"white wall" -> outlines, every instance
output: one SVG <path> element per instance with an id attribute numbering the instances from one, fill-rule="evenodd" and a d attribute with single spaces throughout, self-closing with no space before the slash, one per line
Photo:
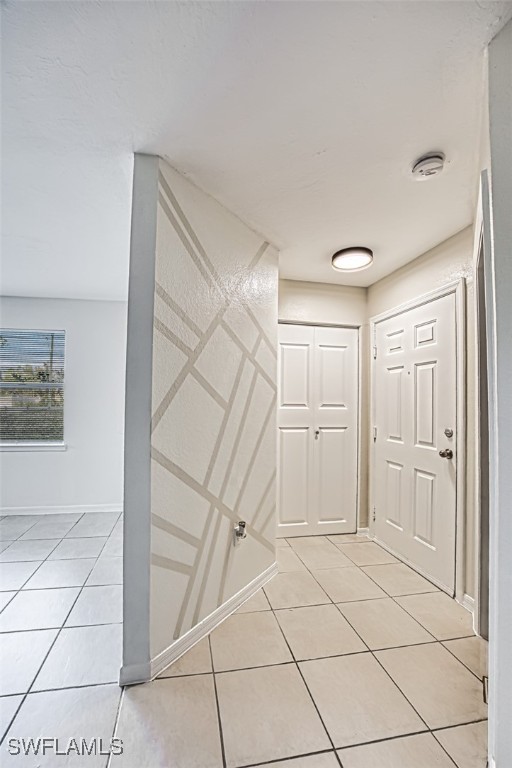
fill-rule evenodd
<path id="1" fill-rule="evenodd" d="M 137 155 L 135 161 L 134 202 L 129 296 L 125 497 L 125 602 L 123 682 L 142 680 L 173 659 L 177 642 L 183 653 L 184 636 L 218 611 L 228 601 L 274 566 L 276 437 L 275 428 L 277 299 L 277 251 L 223 207 L 157 158 Z M 237 547 L 233 547 L 233 526 L 240 518 L 247 522 L 247 538 Z M 141 344 L 146 352 L 143 360 L 136 353 Z"/>
<path id="2" fill-rule="evenodd" d="M 279 321 L 358 326 L 364 325 L 367 319 L 366 302 L 367 288 L 286 280 L 279 280 Z"/>
<path id="3" fill-rule="evenodd" d="M 68 450 L 61 452 L 16 452 L 0 451 L 1 479 L 0 501 L 2 514 L 43 510 L 50 512 L 76 507 L 79 511 L 98 510 L 105 507 L 121 509 L 123 497 L 123 450 L 126 302 L 114 302 L 2 297 L 1 301 L 0 326 L 6 328 L 66 330 L 64 436 Z"/>
<path id="4" fill-rule="evenodd" d="M 119 146 L 93 148 L 81 124 L 75 125 L 74 136 L 81 146 L 73 147 L 70 143 L 27 140 L 20 129 L 25 124 L 22 119 L 16 129 L 18 136 L 2 139 L 2 270 L 0 291 L 1 295 L 127 301 L 132 166 L 134 157 L 131 152 L 119 150 Z"/>
<path id="5" fill-rule="evenodd" d="M 368 317 L 372 317 L 451 282 L 464 278 L 471 280 L 473 273 L 472 261 L 473 255 L 473 241 L 472 228 L 469 227 L 434 248 L 390 275 L 374 284 L 368 290 Z"/>

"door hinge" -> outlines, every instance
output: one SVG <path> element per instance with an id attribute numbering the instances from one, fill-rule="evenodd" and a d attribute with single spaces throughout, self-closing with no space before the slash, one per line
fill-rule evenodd
<path id="1" fill-rule="evenodd" d="M 375 344 L 373 347 L 373 358 L 374 360 L 377 359 L 377 347 Z"/>
<path id="2" fill-rule="evenodd" d="M 377 438 L 377 428 L 375 425 L 373 428 L 373 439 L 374 443 L 376 442 Z"/>
<path id="3" fill-rule="evenodd" d="M 376 508 L 374 505 L 373 510 L 373 522 L 377 521 L 376 520 Z"/>

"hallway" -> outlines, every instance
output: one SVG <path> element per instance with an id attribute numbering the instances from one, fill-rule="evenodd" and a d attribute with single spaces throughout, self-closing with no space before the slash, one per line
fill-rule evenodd
<path id="1" fill-rule="evenodd" d="M 110 759 L 100 755 L 82 760 L 85 765 L 139 768 L 237 768 L 260 765 L 275 768 L 437 768 L 485 768 L 487 713 L 482 698 L 482 677 L 486 672 L 486 644 L 472 634 L 471 614 L 365 537 L 347 535 L 278 540 L 277 554 L 280 573 L 227 620 L 151 683 L 125 689 L 121 694 L 116 685 L 101 685 L 28 695 L 35 701 L 30 713 L 31 735 L 57 735 L 64 741 L 76 735 L 123 739 L 124 754 Z M 15 765 L 51 765 L 52 756 L 42 759 L 15 757 Z M 26 736 L 27 722 L 20 718 L 10 728 L 9 737 Z"/>

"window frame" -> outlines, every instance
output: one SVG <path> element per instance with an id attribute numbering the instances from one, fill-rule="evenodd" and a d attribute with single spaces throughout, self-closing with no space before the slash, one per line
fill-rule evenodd
<path id="1" fill-rule="evenodd" d="M 0 453 L 7 452 L 62 452 L 67 451 L 68 445 L 65 439 L 65 432 L 66 428 L 65 419 L 65 398 L 62 409 L 63 415 L 63 419 L 62 440 L 49 440 L 47 439 L 38 441 L 32 440 L 0 440 Z M 62 368 L 63 374 L 62 390 L 65 394 L 66 370 L 67 357 L 66 352 L 67 331 L 63 328 L 36 328 L 32 327 L 12 328 L 14 327 L 0 327 L 0 335 L 4 332 L 16 332 L 48 334 L 49 333 L 62 333 L 64 337 L 64 356 Z"/>

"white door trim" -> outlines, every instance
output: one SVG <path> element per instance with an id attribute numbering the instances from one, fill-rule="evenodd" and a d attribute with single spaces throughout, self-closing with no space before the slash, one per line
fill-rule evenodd
<path id="1" fill-rule="evenodd" d="M 357 467 L 356 490 L 356 529 L 359 533 L 360 530 L 368 531 L 366 527 L 360 529 L 361 523 L 361 467 L 363 463 L 363 445 L 361 429 L 362 425 L 362 415 L 363 399 L 362 395 L 364 383 L 363 374 L 363 367 L 362 326 L 350 324 L 339 324 L 305 321 L 282 320 L 278 319 L 278 325 L 300 325 L 316 327 L 337 328 L 354 330 L 358 330 L 357 346 L 358 356 L 358 387 L 357 398 L 358 402 L 357 409 Z"/>
<path id="2" fill-rule="evenodd" d="M 465 591 L 465 572 L 466 568 L 465 547 L 466 473 L 466 399 L 465 393 L 466 385 L 466 313 L 465 278 L 452 282 L 387 311 L 370 318 L 370 409 L 369 442 L 370 446 L 369 467 L 370 486 L 369 499 L 370 503 L 369 522 L 370 536 L 375 537 L 374 511 L 375 503 L 375 445 L 373 439 L 373 425 L 375 421 L 375 362 L 373 352 L 375 341 L 377 324 L 410 310 L 451 294 L 455 294 L 456 320 L 457 371 L 456 379 L 457 459 L 456 505 L 455 599 L 462 604 Z"/>
<path id="3" fill-rule="evenodd" d="M 301 321 L 289 320 L 291 319 L 283 320 L 278 319 L 278 325 L 310 326 L 311 327 L 339 328 L 344 329 L 355 329 L 359 330 L 362 326 L 359 324 L 349 324 L 329 323 L 323 322 Z"/>
<path id="4" fill-rule="evenodd" d="M 475 577 L 473 627 L 476 634 L 480 635 L 480 610 L 481 596 L 480 592 L 481 564 L 481 516 L 482 518 L 480 487 L 482 453 L 481 448 L 481 427 L 480 418 L 477 417 L 475 425 L 475 442 L 476 446 L 474 488 L 474 541 L 475 563 Z M 475 401 L 477 409 L 481 398 L 480 385 L 480 329 L 481 319 L 479 315 L 479 303 L 478 299 L 479 283 L 478 273 L 480 258 L 480 252 L 484 247 L 484 230 L 482 197 L 483 191 L 482 187 L 483 181 L 481 176 L 475 222 L 473 253 L 473 280 L 475 288 L 475 314 L 474 333 L 475 355 Z"/>

